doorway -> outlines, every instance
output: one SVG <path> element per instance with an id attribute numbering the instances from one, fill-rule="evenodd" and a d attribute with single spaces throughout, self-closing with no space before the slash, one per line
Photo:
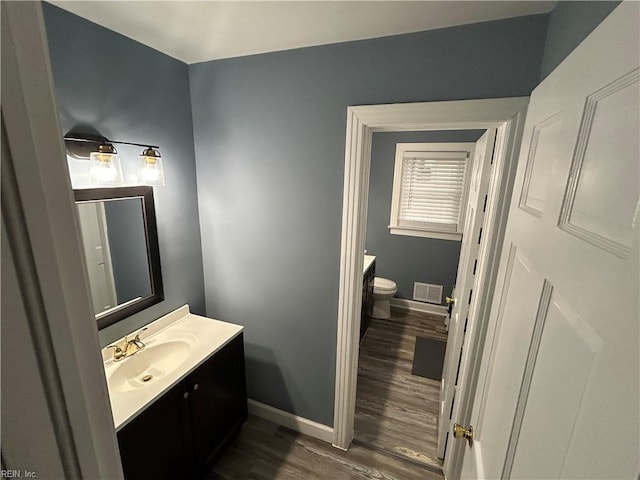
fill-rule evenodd
<path id="1" fill-rule="evenodd" d="M 477 251 L 470 242 L 482 213 L 477 191 L 487 186 L 479 177 L 489 170 L 483 167 L 485 149 L 493 147 L 494 131 L 489 134 L 491 144 L 486 146 L 485 130 L 451 130 L 415 132 L 377 132 L 373 134 L 369 185 L 366 238 L 366 254 L 375 257 L 375 277 L 380 280 L 393 282 L 397 289 L 388 319 L 381 308 L 373 309 L 373 320 L 362 316 L 361 331 L 366 330 L 359 352 L 354 441 L 415 464 L 441 472 L 443 453 L 438 454 L 438 419 L 441 408 L 440 391 L 447 339 L 448 318 L 445 297 L 452 296 L 457 275 L 462 279 L 471 276 Z M 461 274 L 457 274 L 460 262 L 465 262 Z M 450 355 L 450 361 L 458 362 L 459 356 Z M 457 369 L 457 364 L 447 367 Z"/>
<path id="2" fill-rule="evenodd" d="M 347 138 L 345 165 L 345 186 L 339 304 L 335 413 L 334 418 L 334 445 L 345 450 L 353 440 L 358 358 L 359 316 L 362 297 L 362 273 L 365 236 L 372 135 L 376 131 L 412 131 L 478 129 L 497 129 L 496 151 L 487 204 L 486 241 L 480 251 L 477 274 L 483 287 L 477 294 L 481 300 L 491 288 L 495 275 L 495 252 L 501 243 L 504 220 L 505 199 L 509 197 L 513 180 L 512 160 L 517 156 L 527 98 L 482 100 L 357 107 L 348 107 Z M 458 399 L 464 399 L 470 389 L 460 385 Z M 485 303 L 478 300 L 475 314 L 481 314 Z M 445 461 L 445 471 L 453 472 L 457 466 L 450 469 Z M 472 357 L 478 352 L 474 344 Z"/>

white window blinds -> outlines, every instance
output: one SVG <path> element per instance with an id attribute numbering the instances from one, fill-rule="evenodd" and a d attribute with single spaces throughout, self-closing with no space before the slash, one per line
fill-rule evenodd
<path id="1" fill-rule="evenodd" d="M 398 210 L 397 226 L 415 228 L 445 232 L 462 232 L 462 216 L 468 166 L 468 152 L 436 152 L 423 151 L 417 152 L 407 151 L 403 153 Z"/>

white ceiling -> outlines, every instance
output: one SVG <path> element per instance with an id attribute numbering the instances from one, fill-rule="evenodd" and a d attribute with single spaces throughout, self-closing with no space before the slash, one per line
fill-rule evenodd
<path id="1" fill-rule="evenodd" d="M 50 3 L 97 23 L 189 64 L 204 61 L 348 41 L 380 37 L 519 16 L 550 12 L 557 2 L 552 1 L 227 1 L 87 1 L 52 0 Z"/>

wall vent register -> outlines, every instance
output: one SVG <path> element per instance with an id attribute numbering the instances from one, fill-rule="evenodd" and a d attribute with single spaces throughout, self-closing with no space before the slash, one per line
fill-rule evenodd
<path id="1" fill-rule="evenodd" d="M 443 285 L 438 285 L 414 282 L 413 300 L 431 303 L 440 305 L 442 303 Z"/>

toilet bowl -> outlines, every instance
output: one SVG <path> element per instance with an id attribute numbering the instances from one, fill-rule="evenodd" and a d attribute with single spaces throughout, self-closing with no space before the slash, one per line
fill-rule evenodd
<path id="1" fill-rule="evenodd" d="M 374 286 L 373 291 L 374 303 L 372 315 L 375 318 L 382 319 L 386 319 L 390 318 L 390 299 L 394 296 L 397 291 L 397 286 L 394 281 L 380 277 L 374 277 Z"/>

